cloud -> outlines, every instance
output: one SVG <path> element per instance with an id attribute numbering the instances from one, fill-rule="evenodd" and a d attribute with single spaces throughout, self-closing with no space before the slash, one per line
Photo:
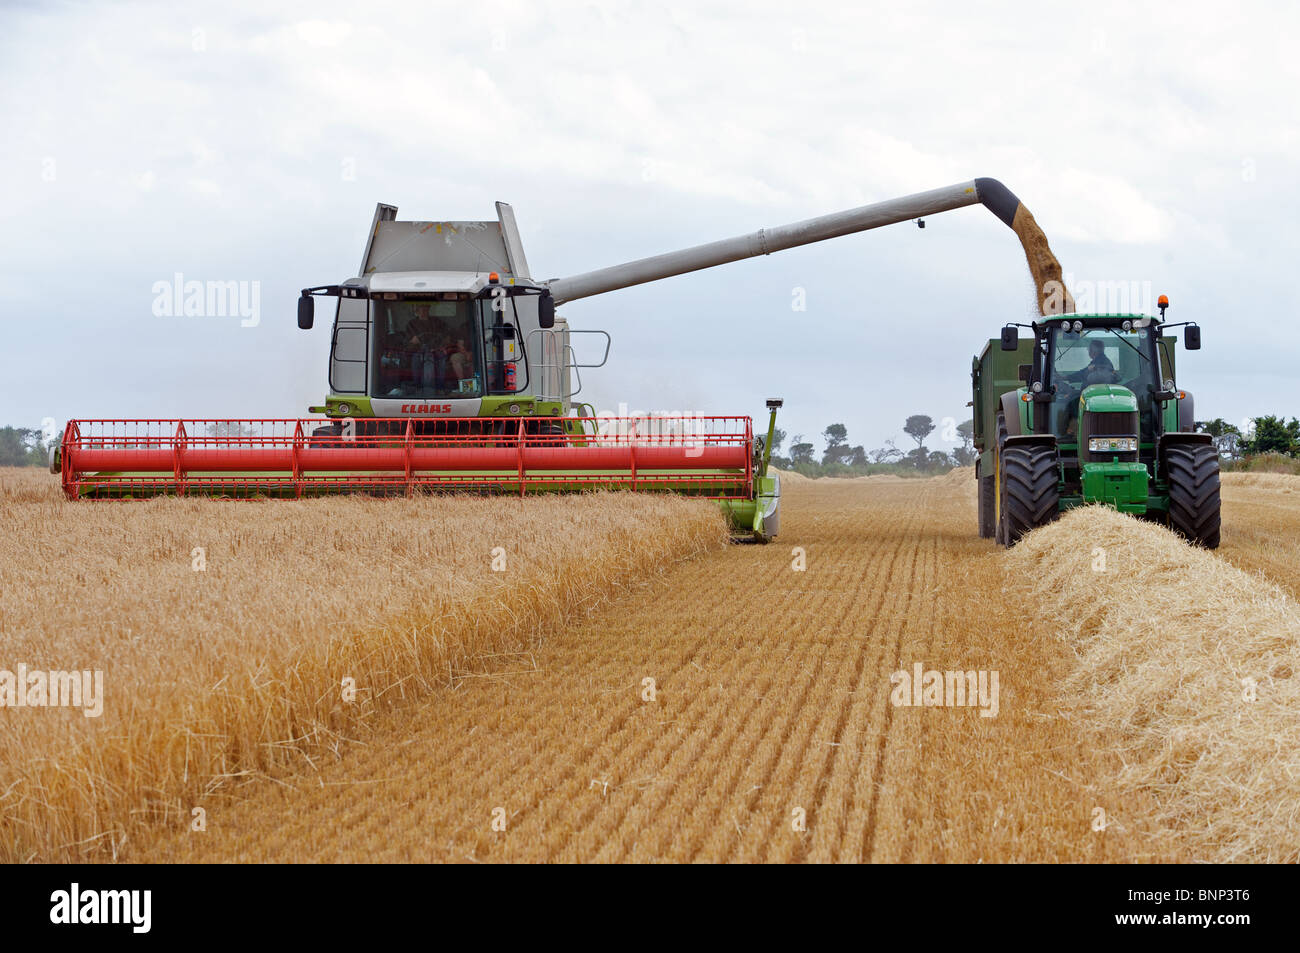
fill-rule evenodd
<path id="1" fill-rule="evenodd" d="M 1057 232 L 1062 237 L 1082 242 L 1105 243 L 1153 243 L 1165 241 L 1169 237 L 1172 224 L 1171 215 L 1148 200 L 1135 185 L 1116 176 L 1100 174 L 1079 168 L 1068 167 L 1054 172 L 1054 182 L 1059 194 L 1058 204 L 1069 210 Z"/>
<path id="2" fill-rule="evenodd" d="M 318 48 L 325 47 L 336 47 L 343 43 L 352 32 L 353 27 L 350 22 L 339 20 L 334 21 L 306 20 L 295 24 L 293 28 L 297 36 L 310 47 Z"/>

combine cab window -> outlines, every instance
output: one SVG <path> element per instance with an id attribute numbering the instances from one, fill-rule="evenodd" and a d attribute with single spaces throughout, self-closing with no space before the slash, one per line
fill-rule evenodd
<path id="1" fill-rule="evenodd" d="M 373 397 L 450 398 L 480 397 L 482 393 L 481 358 L 479 340 L 475 327 L 473 304 L 467 297 L 447 300 L 371 300 L 374 310 L 375 352 Z"/>

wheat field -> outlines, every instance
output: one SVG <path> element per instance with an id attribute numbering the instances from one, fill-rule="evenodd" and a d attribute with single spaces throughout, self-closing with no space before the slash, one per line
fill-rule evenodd
<path id="1" fill-rule="evenodd" d="M 80 813 L 88 803 L 65 771 L 45 771 L 42 803 L 0 800 L 28 859 L 75 857 L 140 861 L 902 861 L 1179 861 L 1284 858 L 1292 837 L 1285 757 L 1265 762 L 1248 799 L 1227 798 L 1253 756 L 1291 740 L 1282 721 L 1295 699 L 1275 692 L 1294 642 L 1300 478 L 1226 475 L 1224 547 L 1216 554 L 1194 552 L 1158 528 L 1095 510 L 1074 514 L 1007 554 L 974 534 L 974 480 L 961 471 L 938 479 L 785 480 L 782 538 L 770 546 L 725 545 L 713 507 L 657 498 L 556 499 L 526 522 L 535 535 L 522 544 L 518 501 L 442 500 L 224 504 L 196 501 L 69 507 L 10 475 L 0 476 L 0 513 L 6 517 L 4 641 L 71 638 L 49 620 L 89 598 L 81 623 L 121 668 L 144 656 L 129 639 L 103 640 L 148 593 L 171 593 L 197 622 L 157 602 L 132 625 L 175 630 L 163 647 L 189 651 L 214 630 L 224 651 L 151 661 L 194 675 L 155 709 L 134 713 L 146 732 L 121 748 L 142 764 L 112 811 L 92 822 Z M 200 782 L 146 748 L 180 735 L 178 701 L 220 678 L 221 665 L 236 666 L 258 702 L 235 711 L 265 716 L 281 693 L 308 700 L 286 672 L 312 671 L 329 700 L 295 707 L 247 755 Z M 898 707 L 891 702 L 891 674 L 927 669 L 997 671 L 1001 690 L 996 718 L 969 707 Z M 1240 684 L 1223 682 L 1204 634 L 1230 632 L 1254 622 L 1272 655 L 1243 644 L 1242 658 L 1269 659 L 1251 727 L 1216 745 L 1214 729 L 1239 711 Z M 369 632 L 345 667 L 391 692 L 348 708 L 337 704 L 338 665 L 306 662 L 300 652 L 330 631 Z M 1242 595 L 1265 590 L 1272 615 L 1242 616 L 1242 602 L 1208 600 L 1201 618 L 1160 636 L 1160 616 L 1178 612 L 1173 577 L 1193 577 L 1194 599 L 1225 578 Z M 422 648 L 457 598 L 513 624 L 509 638 L 476 637 L 430 654 Z M 1144 681 L 1149 720 L 1136 719 L 1117 659 L 1130 657 L 1165 677 L 1232 693 L 1196 709 L 1154 677 Z M 547 551 L 555 570 L 530 577 L 490 572 L 488 551 Z M 31 740 L 9 727 L 31 712 L 4 712 L 3 771 L 33 773 Z M 1103 540 L 1113 562 L 1096 586 L 1075 566 Z M 215 565 L 249 564 L 214 587 L 246 603 L 204 602 Z M 1127 616 L 1097 620 L 1097 598 L 1127 599 Z M 42 578 L 75 576 L 59 600 L 39 594 Z M 192 572 L 189 553 L 200 537 L 209 540 L 207 573 Z M 1154 559 L 1161 596 L 1144 605 L 1142 580 Z M 591 605 L 581 601 L 594 572 L 614 581 Z M 543 587 L 571 593 L 559 604 L 534 602 Z M 1027 587 L 1026 563 L 1058 566 Z M 622 553 L 617 569 L 603 565 L 606 552 Z M 11 562 L 26 547 L 24 571 Z"/>
<path id="2" fill-rule="evenodd" d="M 101 670 L 105 701 L 100 718 L 60 709 L 9 709 L 0 714 L 0 860 L 120 859 L 140 837 L 189 819 L 200 800 L 236 791 L 278 769 L 334 757 L 380 713 L 500 660 L 528 659 L 548 635 L 664 572 L 665 566 L 726 544 L 725 526 L 716 505 L 670 497 L 605 494 L 587 497 L 350 499 L 232 503 L 200 499 L 101 504 L 67 503 L 48 474 L 11 470 L 0 473 L 0 621 L 1 669 Z"/>

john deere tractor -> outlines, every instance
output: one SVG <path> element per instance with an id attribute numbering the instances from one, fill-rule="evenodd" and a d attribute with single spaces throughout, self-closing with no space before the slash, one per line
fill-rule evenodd
<path id="1" fill-rule="evenodd" d="M 1192 394 L 1176 385 L 1174 327 L 1184 327 L 1184 344 L 1189 351 L 1200 348 L 1200 329 L 1195 323 L 1165 324 L 1166 297 L 1159 297 L 1160 319 L 1134 314 L 1061 314 L 1029 324 L 1007 324 L 973 361 L 972 376 L 980 535 L 1008 546 L 1073 506 L 1098 503 L 1163 523 L 1193 543 L 1213 550 L 1220 541 L 1220 481 L 1218 453 L 1208 434 L 1195 432 Z M 1021 338 L 1018 328 L 1029 328 L 1033 337 Z"/>

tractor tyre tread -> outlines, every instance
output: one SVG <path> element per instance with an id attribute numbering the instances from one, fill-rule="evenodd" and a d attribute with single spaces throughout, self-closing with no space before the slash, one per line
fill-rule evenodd
<path id="1" fill-rule="evenodd" d="M 1220 469 L 1217 449 L 1211 445 L 1200 444 L 1170 446 L 1165 453 L 1165 468 L 1169 489 L 1169 527 L 1193 544 L 1214 550 L 1219 546 L 1221 533 Z"/>
<path id="2" fill-rule="evenodd" d="M 1002 478 L 1004 534 L 1006 546 L 1013 545 L 1028 532 L 1055 520 L 1059 514 L 1059 472 L 1057 451 L 1052 447 L 1037 446 L 1021 447 L 1013 446 L 1004 448 Z"/>

